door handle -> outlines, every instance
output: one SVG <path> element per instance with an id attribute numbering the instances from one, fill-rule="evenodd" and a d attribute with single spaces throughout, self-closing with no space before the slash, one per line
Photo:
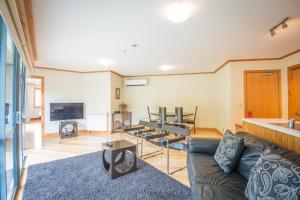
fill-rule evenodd
<path id="1" fill-rule="evenodd" d="M 0 138 L 2 139 L 0 139 L 0 144 L 5 144 L 5 139 Z"/>
<path id="2" fill-rule="evenodd" d="M 22 122 L 22 115 L 20 111 L 17 111 L 16 114 L 16 124 L 21 124 Z"/>
<path id="3" fill-rule="evenodd" d="M 296 116 L 300 116 L 300 112 L 296 112 Z"/>

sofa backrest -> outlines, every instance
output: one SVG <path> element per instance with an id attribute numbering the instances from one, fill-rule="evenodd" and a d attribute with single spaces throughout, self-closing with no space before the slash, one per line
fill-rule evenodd
<path id="1" fill-rule="evenodd" d="M 278 153 L 285 158 L 296 163 L 296 164 L 300 165 L 300 154 L 288 150 L 283 148 L 281 148 L 277 145 L 271 142 L 257 137 L 245 132 L 237 132 L 236 134 L 244 139 L 244 143 L 245 147 L 237 166 L 237 170 L 242 176 L 248 180 L 252 169 L 258 159 L 263 151 L 268 148 Z"/>
<path id="2" fill-rule="evenodd" d="M 245 132 L 237 132 L 236 134 L 244 139 L 244 143 L 245 147 L 237 166 L 237 170 L 242 176 L 248 180 L 252 168 L 264 150 L 268 148 L 274 149 L 278 149 L 279 147 L 275 144 L 262 139 L 256 137 Z"/>

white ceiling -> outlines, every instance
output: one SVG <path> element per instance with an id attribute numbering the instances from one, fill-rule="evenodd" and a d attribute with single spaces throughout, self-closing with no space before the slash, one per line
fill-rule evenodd
<path id="1" fill-rule="evenodd" d="M 36 64 L 38 66 L 75 70 L 113 70 L 125 75 L 155 74 L 170 73 L 201 72 L 213 71 L 228 59 L 279 57 L 300 48 L 300 0 L 190 0 L 194 7 L 194 11 L 191 17 L 183 23 L 173 23 L 167 20 L 164 12 L 167 5 L 175 0 L 48 0 L 33 0 L 33 7 L 38 57 Z M 270 36 L 269 29 L 287 16 L 291 17 L 286 30 L 278 30 L 275 37 Z M 102 66 L 96 61 L 103 58 L 108 58 L 116 62 L 113 66 L 107 67 Z M 157 68 L 161 65 L 175 65 L 174 69 L 164 72 Z M 135 43 L 139 45 L 135 48 L 130 46 Z M 122 51 L 126 49 L 126 54 Z"/>

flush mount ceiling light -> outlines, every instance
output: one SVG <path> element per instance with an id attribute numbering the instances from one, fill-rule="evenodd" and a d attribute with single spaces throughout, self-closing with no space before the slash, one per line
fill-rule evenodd
<path id="1" fill-rule="evenodd" d="M 158 68 L 163 71 L 165 71 L 175 68 L 174 66 L 170 65 L 161 65 L 163 66 L 159 66 Z"/>
<path id="2" fill-rule="evenodd" d="M 112 60 L 107 58 L 103 58 L 98 60 L 97 60 L 100 65 L 105 66 L 110 66 L 115 64 L 115 61 Z"/>
<path id="3" fill-rule="evenodd" d="M 286 22 L 289 20 L 289 17 L 284 18 L 280 23 L 279 23 L 270 29 L 270 35 L 273 36 L 276 34 L 275 30 L 279 27 L 281 26 L 282 29 L 286 29 L 288 26 Z"/>
<path id="4" fill-rule="evenodd" d="M 180 2 L 174 2 L 168 5 L 166 9 L 166 16 L 170 21 L 174 23 L 178 23 L 182 22 L 186 20 L 191 16 L 193 8 L 192 4 L 188 2 L 182 1 L 178 1 Z"/>

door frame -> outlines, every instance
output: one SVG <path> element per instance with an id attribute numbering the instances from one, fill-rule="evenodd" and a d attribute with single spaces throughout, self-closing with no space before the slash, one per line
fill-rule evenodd
<path id="1" fill-rule="evenodd" d="M 45 109 L 44 104 L 45 97 L 44 96 L 44 80 L 45 80 L 44 76 L 37 76 L 33 75 L 32 77 L 31 75 L 31 78 L 38 79 L 42 80 L 41 81 L 41 99 L 42 97 L 41 102 L 41 136 L 44 137 L 45 133 L 45 113 L 44 115 L 45 110 L 43 109 Z"/>
<path id="2" fill-rule="evenodd" d="M 288 93 L 288 103 L 287 101 L 288 105 L 288 118 L 290 118 L 290 112 L 289 114 L 290 110 L 290 92 L 289 94 L 290 86 L 290 71 L 296 69 L 300 68 L 300 62 L 299 64 L 293 65 L 287 68 L 287 73 L 288 87 L 287 85 L 288 89 L 287 87 Z"/>
<path id="3" fill-rule="evenodd" d="M 270 72 L 274 73 L 278 73 L 279 81 L 278 79 L 279 96 L 279 118 L 283 117 L 282 116 L 282 92 L 281 73 L 281 69 L 272 69 L 268 70 L 245 70 L 244 73 L 244 115 L 245 119 L 247 117 L 246 112 L 247 114 L 247 81 L 246 77 L 248 73 L 266 73 Z"/>

